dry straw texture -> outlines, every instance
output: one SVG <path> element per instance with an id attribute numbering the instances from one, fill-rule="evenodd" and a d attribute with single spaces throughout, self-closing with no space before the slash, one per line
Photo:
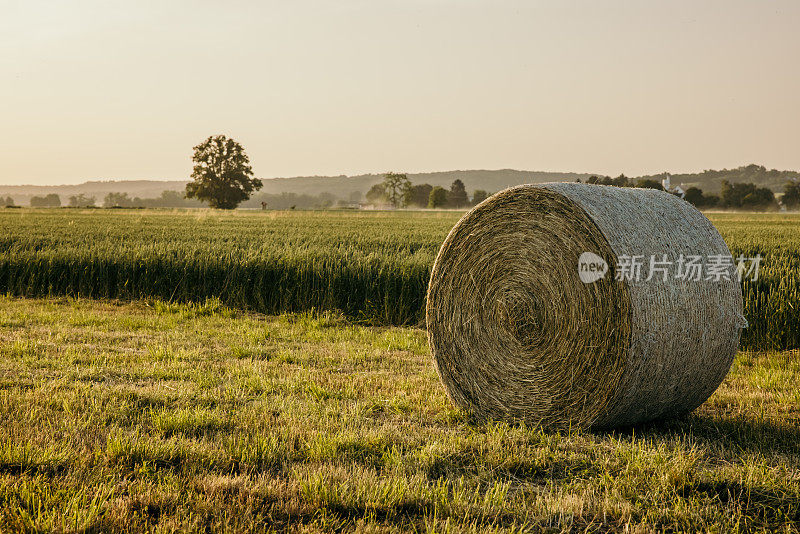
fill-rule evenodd
<path id="1" fill-rule="evenodd" d="M 626 425 L 691 411 L 711 396 L 730 368 L 743 324 L 741 290 L 732 266 L 728 271 L 730 279 L 693 281 L 675 278 L 674 266 L 666 280 L 661 275 L 645 281 L 650 256 L 674 262 L 681 256 L 731 255 L 715 227 L 690 204 L 661 191 L 568 183 L 518 186 L 498 193 L 466 214 L 450 232 L 438 255 L 430 280 L 426 312 L 429 340 L 439 374 L 453 402 L 481 417 L 521 420 L 547 426 L 584 426 L 607 427 Z M 594 283 L 583 283 L 578 275 L 578 259 L 583 252 L 596 253 L 609 264 L 609 274 Z M 618 259 L 624 255 L 645 257 L 642 279 L 617 281 L 614 276 Z"/>

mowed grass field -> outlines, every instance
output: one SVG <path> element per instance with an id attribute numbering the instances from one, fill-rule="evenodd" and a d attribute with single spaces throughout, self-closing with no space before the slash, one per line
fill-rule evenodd
<path id="1" fill-rule="evenodd" d="M 800 524 L 800 365 L 796 352 L 740 353 L 727 380 L 707 403 L 687 417 L 614 432 L 548 432 L 523 426 L 472 421 L 448 402 L 431 363 L 423 329 L 358 325 L 335 313 L 309 313 L 266 316 L 229 309 L 216 300 L 190 305 L 151 300 L 132 302 L 0 297 L 0 531 L 262 531 L 266 530 L 398 532 L 633 531 L 797 532 Z"/>
<path id="2" fill-rule="evenodd" d="M 438 248 L 462 213 L 454 212 L 247 212 L 104 210 L 0 210 L 0 293 L 32 297 L 61 296 L 134 300 L 152 297 L 170 302 L 203 302 L 208 298 L 217 298 L 232 308 L 270 314 L 316 310 L 339 311 L 360 324 L 423 326 L 425 295 L 428 279 Z M 785 350 L 800 347 L 800 215 L 710 213 L 710 217 L 725 238 L 734 256 L 763 256 L 759 281 L 744 281 L 745 314 L 751 326 L 743 332 L 742 347 L 752 350 Z"/>

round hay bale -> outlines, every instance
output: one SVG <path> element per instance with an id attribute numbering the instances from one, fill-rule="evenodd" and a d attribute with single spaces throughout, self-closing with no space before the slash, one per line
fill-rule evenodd
<path id="1" fill-rule="evenodd" d="M 439 375 L 454 403 L 480 417 L 520 420 L 545 426 L 621 426 L 688 412 L 700 405 L 713 393 L 729 371 L 744 325 L 741 290 L 732 261 L 720 279 L 706 279 L 715 256 L 730 257 L 729 249 L 711 222 L 690 204 L 662 191 L 569 183 L 514 186 L 491 197 L 466 214 L 449 233 L 434 263 L 428 291 L 426 314 L 429 341 Z M 700 255 L 704 269 L 699 281 L 680 277 L 678 261 Z M 642 277 L 617 277 L 632 256 L 642 256 Z M 666 275 L 659 271 L 647 281 L 651 257 L 672 263 Z M 593 272 L 586 268 L 579 274 L 579 258 L 598 265 Z"/>

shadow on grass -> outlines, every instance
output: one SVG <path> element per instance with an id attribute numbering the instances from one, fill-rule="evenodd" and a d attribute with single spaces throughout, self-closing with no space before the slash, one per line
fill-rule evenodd
<path id="1" fill-rule="evenodd" d="M 726 481 L 699 481 L 684 487 L 684 494 L 693 494 L 702 493 L 713 499 L 717 500 L 727 507 L 741 507 L 749 518 L 766 526 L 789 522 L 796 523 L 800 522 L 800 498 L 795 494 L 786 493 L 763 487 L 752 487 L 738 482 Z"/>
<path id="2" fill-rule="evenodd" d="M 729 451 L 734 454 L 749 453 L 760 453 L 765 455 L 780 454 L 800 455 L 800 428 L 788 422 L 779 422 L 767 420 L 754 420 L 743 417 L 710 417 L 700 414 L 692 413 L 675 418 L 655 421 L 626 428 L 604 431 L 592 431 L 598 436 L 614 434 L 621 435 L 634 435 L 646 438 L 667 439 L 682 437 L 688 438 L 700 444 L 719 450 Z"/>
<path id="3" fill-rule="evenodd" d="M 717 454 L 728 459 L 754 454 L 769 457 L 774 455 L 791 456 L 800 456 L 800 429 L 789 422 L 778 422 L 766 420 L 754 420 L 743 417 L 711 417 L 693 413 L 676 418 L 651 422 L 623 429 L 593 432 L 596 436 L 621 435 L 657 440 L 688 439 L 709 449 L 712 456 Z M 684 497 L 704 495 L 727 507 L 740 508 L 752 522 L 765 526 L 775 523 L 800 523 L 800 494 L 781 485 L 752 485 L 733 480 L 713 479 L 706 475 L 699 474 L 686 482 L 681 492 Z"/>

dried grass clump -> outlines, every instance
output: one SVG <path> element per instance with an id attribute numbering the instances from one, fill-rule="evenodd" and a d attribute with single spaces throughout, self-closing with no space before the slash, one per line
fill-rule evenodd
<path id="1" fill-rule="evenodd" d="M 521 420 L 546 426 L 620 426 L 692 411 L 712 394 L 729 370 L 743 324 L 741 290 L 731 266 L 728 281 L 689 281 L 674 278 L 631 281 L 614 280 L 617 258 L 628 254 L 677 260 L 679 256 L 731 254 L 714 226 L 690 204 L 657 190 L 561 183 L 518 186 L 498 193 L 466 214 L 450 232 L 436 259 L 429 286 L 426 311 L 429 340 L 439 374 L 453 402 L 481 417 Z M 594 283 L 583 283 L 578 276 L 578 257 L 584 252 L 594 252 L 609 264 L 609 274 Z"/>

